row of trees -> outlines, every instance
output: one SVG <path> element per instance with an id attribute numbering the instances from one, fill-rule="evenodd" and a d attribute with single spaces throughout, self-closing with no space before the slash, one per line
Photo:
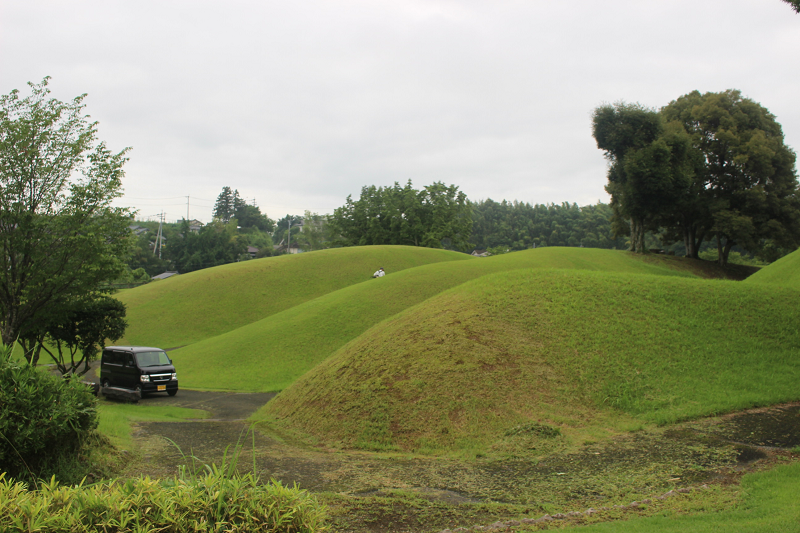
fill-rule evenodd
<path id="1" fill-rule="evenodd" d="M 775 260 L 776 251 L 796 248 L 800 237 L 800 199 L 795 168 L 795 153 L 785 145 L 781 127 L 767 109 L 733 89 L 719 93 L 688 93 L 658 111 L 635 104 L 620 103 L 598 107 L 593 114 L 593 135 L 609 162 L 607 192 L 612 196 L 613 222 L 616 233 L 630 235 L 630 249 L 639 252 L 646 250 L 644 239 L 648 231 L 658 232 L 665 243 L 683 240 L 687 256 L 697 258 L 702 244 L 712 239 L 716 242 L 720 264 L 726 264 L 731 249 L 737 245 L 751 253 Z"/>
<path id="2" fill-rule="evenodd" d="M 490 199 L 472 204 L 472 215 L 473 223 L 471 241 L 477 248 L 492 251 L 507 250 L 511 251 L 546 246 L 579 246 L 610 249 L 615 248 L 622 249 L 626 247 L 625 237 L 614 236 L 611 225 L 612 210 L 609 205 L 602 203 L 581 207 L 574 203 L 550 204 L 532 204 L 519 202 L 496 202 Z"/>

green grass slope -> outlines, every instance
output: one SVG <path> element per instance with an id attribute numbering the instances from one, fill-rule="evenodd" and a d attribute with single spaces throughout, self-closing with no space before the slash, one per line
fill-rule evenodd
<path id="1" fill-rule="evenodd" d="M 117 297 L 127 305 L 128 329 L 119 344 L 145 345 L 172 348 L 189 344 L 224 333 L 336 290 L 370 279 L 373 272 L 381 267 L 392 273 L 426 264 L 447 261 L 474 260 L 472 256 L 450 251 L 404 246 L 373 246 L 334 249 L 241 262 L 197 271 L 120 292 Z"/>
<path id="2" fill-rule="evenodd" d="M 747 283 L 770 284 L 796 289 L 800 289 L 800 249 L 786 256 L 763 268 L 746 279 Z"/>
<path id="3" fill-rule="evenodd" d="M 572 248 L 541 248 L 510 254 L 473 260 L 430 264 L 390 274 L 379 280 L 371 280 L 335 291 L 237 329 L 171 352 L 180 373 L 182 386 L 211 389 L 255 391 L 275 391 L 283 389 L 334 352 L 378 323 L 441 292 L 487 274 L 524 268 L 562 268 L 685 276 L 692 275 L 691 262 L 682 262 L 659 256 L 644 257 L 620 251 Z"/>
<path id="4" fill-rule="evenodd" d="M 799 399 L 796 377 L 800 374 L 800 314 L 796 294 L 774 287 L 732 282 L 620 273 L 555 270 L 518 269 L 485 276 L 460 285 L 373 327 L 313 369 L 261 409 L 257 416 L 335 447 L 424 451 L 483 450 L 512 445 L 515 438 L 530 439 L 526 447 L 545 448 L 549 427 L 564 431 L 589 426 L 618 412 L 642 423 L 668 423 L 715 413 Z"/>

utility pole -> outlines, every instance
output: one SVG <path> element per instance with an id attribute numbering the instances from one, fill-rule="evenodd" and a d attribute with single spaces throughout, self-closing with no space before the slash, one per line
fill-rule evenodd
<path id="1" fill-rule="evenodd" d="M 187 197 L 187 215 L 186 220 L 188 221 L 190 220 L 189 215 L 190 198 L 187 194 L 186 199 Z"/>
<path id="2" fill-rule="evenodd" d="M 156 240 L 154 248 L 154 256 L 157 248 L 158 252 L 158 258 L 161 259 L 161 251 L 162 231 L 162 227 L 164 219 L 164 215 L 163 210 L 159 216 L 159 226 Z"/>
<path id="3" fill-rule="evenodd" d="M 290 249 L 291 239 L 291 228 L 293 227 L 293 223 L 294 221 L 289 218 L 288 225 L 288 236 L 287 253 L 291 253 Z"/>

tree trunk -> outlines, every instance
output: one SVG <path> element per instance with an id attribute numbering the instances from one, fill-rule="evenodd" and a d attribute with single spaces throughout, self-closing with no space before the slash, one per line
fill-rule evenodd
<path id="1" fill-rule="evenodd" d="M 685 256 L 690 258 L 699 259 L 699 248 L 704 238 L 704 232 L 698 237 L 696 228 L 693 226 L 688 224 L 683 227 L 685 249 L 686 248 Z"/>
<path id="2" fill-rule="evenodd" d="M 642 220 L 634 219 L 632 217 L 630 222 L 631 232 L 630 251 L 643 254 L 647 252 L 645 245 L 645 237 L 644 224 Z"/>
<path id="3" fill-rule="evenodd" d="M 730 250 L 731 252 L 732 246 L 736 245 L 735 241 L 728 239 L 725 244 L 722 255 L 720 257 L 720 265 L 724 267 L 727 266 Z"/>
<path id="4" fill-rule="evenodd" d="M 43 342 L 43 338 L 19 338 L 18 341 L 23 350 L 23 355 L 27 362 L 32 366 L 36 366 L 40 357 Z M 13 345 L 13 341 L 12 343 L 9 345 Z"/>

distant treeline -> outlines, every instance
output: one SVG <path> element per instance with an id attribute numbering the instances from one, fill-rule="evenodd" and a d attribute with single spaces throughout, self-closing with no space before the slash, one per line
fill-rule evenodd
<path id="1" fill-rule="evenodd" d="M 615 237 L 611 226 L 612 210 L 609 205 L 602 203 L 580 207 L 575 203 L 564 202 L 560 204 L 533 204 L 521 202 L 495 201 L 489 199 L 471 203 L 473 224 L 471 242 L 476 249 L 511 251 L 546 246 L 564 246 L 614 249 L 627 249 L 626 236 Z"/>

